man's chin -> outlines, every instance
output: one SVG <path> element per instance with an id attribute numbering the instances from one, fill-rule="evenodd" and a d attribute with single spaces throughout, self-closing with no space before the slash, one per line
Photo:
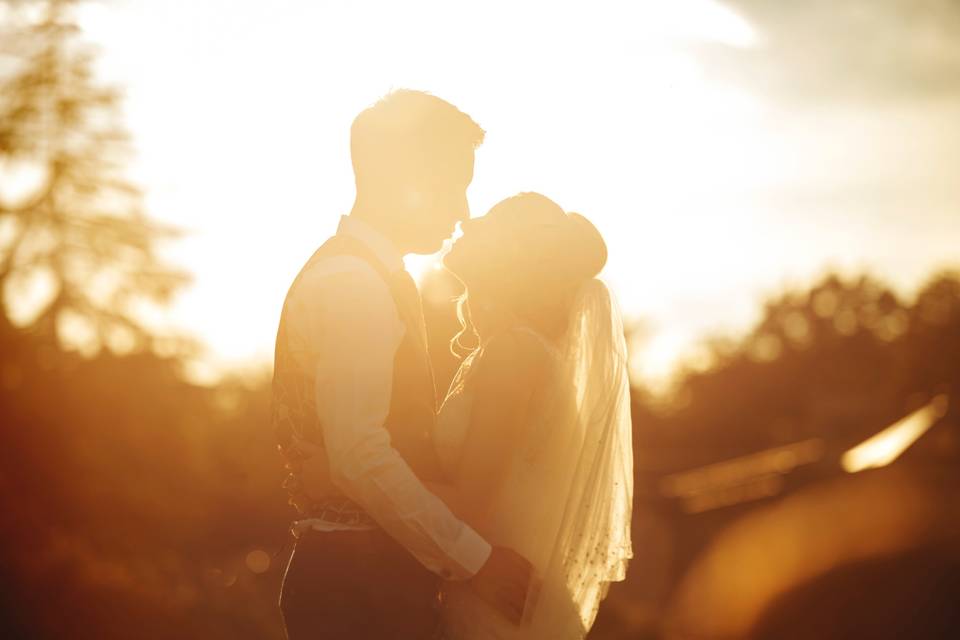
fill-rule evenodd
<path id="1" fill-rule="evenodd" d="M 409 252 L 418 255 L 431 255 L 440 251 L 443 247 L 443 243 L 433 243 L 429 244 L 425 243 L 415 247 Z"/>
<path id="2" fill-rule="evenodd" d="M 455 246 L 450 251 L 443 255 L 440 261 L 443 267 L 448 271 L 456 275 L 461 265 L 460 253 Z"/>
<path id="3" fill-rule="evenodd" d="M 415 246 L 416 247 L 410 252 L 421 255 L 430 255 L 435 254 L 446 248 L 451 235 L 447 234 L 442 237 L 438 236 L 431 240 L 425 240 Z"/>

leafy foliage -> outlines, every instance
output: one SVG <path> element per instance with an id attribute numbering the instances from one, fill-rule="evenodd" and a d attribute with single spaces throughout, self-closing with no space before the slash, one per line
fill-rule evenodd
<path id="1" fill-rule="evenodd" d="M 187 275 L 162 263 L 157 254 L 158 242 L 176 236 L 176 231 L 146 218 L 141 191 L 123 176 L 131 154 L 125 132 L 118 126 L 121 95 L 116 89 L 99 86 L 93 75 L 94 51 L 82 41 L 71 16 L 71 2 L 52 1 L 39 3 L 7 3 L 3 32 L 7 43 L 0 72 L 0 290 L 6 310 L 5 317 L 42 334 L 70 342 L 91 354 L 105 344 L 117 350 L 134 350 L 151 346 L 151 336 L 137 316 L 138 304 L 168 302 L 179 287 L 188 281 Z"/>

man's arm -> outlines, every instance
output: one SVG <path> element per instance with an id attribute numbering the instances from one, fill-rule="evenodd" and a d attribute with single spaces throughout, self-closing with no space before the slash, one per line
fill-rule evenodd
<path id="1" fill-rule="evenodd" d="M 383 425 L 389 412 L 395 352 L 405 329 L 396 314 L 395 304 L 385 283 L 368 266 L 356 259 L 340 258 L 341 271 L 318 270 L 303 275 L 298 293 L 298 307 L 310 345 L 309 358 L 315 362 L 317 413 L 322 426 L 332 481 L 372 516 L 391 535 L 429 569 L 447 578 L 466 579 L 476 574 L 489 558 L 492 547 L 426 488 L 391 444 L 390 437 Z"/>

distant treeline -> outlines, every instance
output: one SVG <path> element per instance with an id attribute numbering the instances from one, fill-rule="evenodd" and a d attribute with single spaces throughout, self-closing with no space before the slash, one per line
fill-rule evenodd
<path id="1" fill-rule="evenodd" d="M 21 638 L 281 638 L 276 602 L 281 569 L 288 553 L 286 527 L 293 513 L 280 486 L 284 473 L 268 425 L 269 375 L 253 382 L 228 379 L 213 387 L 198 387 L 182 380 L 180 361 L 145 350 L 118 356 L 107 350 L 85 358 L 46 339 L 4 323 L 0 343 L 0 421 L 4 433 L 0 457 L 0 562 L 6 576 L 1 626 Z M 656 480 L 663 474 L 813 436 L 845 443 L 866 437 L 935 391 L 956 394 L 960 377 L 960 278 L 944 274 L 932 280 L 908 306 L 871 278 L 849 281 L 829 277 L 807 291 L 788 292 L 768 303 L 763 319 L 745 339 L 714 344 L 715 363 L 708 369 L 686 374 L 670 406 L 636 388 L 634 408 L 638 505 L 656 500 Z M 445 345 L 456 323 L 452 303 L 427 306 L 431 340 L 440 386 L 456 364 Z M 631 637 L 614 604 L 599 624 L 596 637 Z M 637 572 L 634 584 L 618 585 L 612 601 L 644 591 L 644 572 Z M 451 283 L 440 276 L 426 283 L 428 300 L 450 300 L 448 295 L 429 296 L 430 287 L 449 288 Z"/>

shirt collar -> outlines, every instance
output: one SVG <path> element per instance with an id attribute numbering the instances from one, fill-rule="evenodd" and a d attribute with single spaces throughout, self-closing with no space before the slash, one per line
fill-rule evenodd
<path id="1" fill-rule="evenodd" d="M 353 216 L 343 215 L 340 220 L 337 233 L 355 238 L 364 244 L 384 266 L 392 272 L 400 271 L 404 268 L 403 256 L 395 246 L 391 240 L 367 223 Z"/>

